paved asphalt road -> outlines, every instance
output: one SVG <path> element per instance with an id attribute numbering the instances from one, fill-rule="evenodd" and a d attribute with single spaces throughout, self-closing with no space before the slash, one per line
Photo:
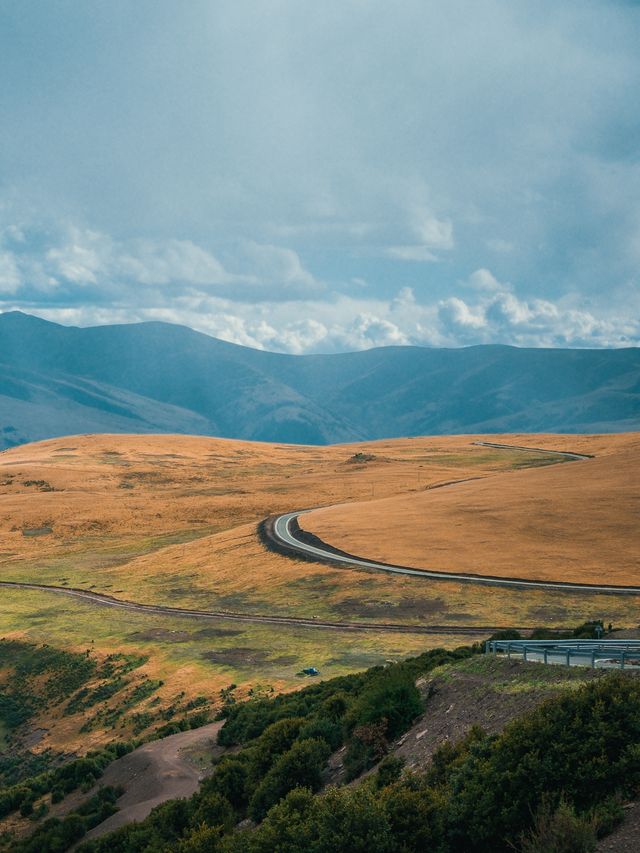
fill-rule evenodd
<path id="1" fill-rule="evenodd" d="M 640 587 L 586 584 L 562 582 L 540 581 L 514 577 L 510 578 L 466 573 L 455 573 L 426 569 L 418 569 L 379 562 L 356 556 L 336 553 L 330 546 L 323 547 L 323 543 L 310 544 L 297 537 L 291 528 L 292 522 L 311 510 L 289 512 L 280 516 L 273 523 L 273 536 L 276 541 L 303 555 L 312 557 L 322 562 L 353 566 L 396 574 L 407 575 L 429 579 L 469 582 L 493 586 L 540 589 L 573 592 L 585 592 L 630 595 L 640 595 Z M 474 442 L 479 445 L 497 448 L 530 452 L 541 452 L 540 448 L 529 448 L 485 442 Z M 544 451 L 575 460 L 585 460 L 591 458 L 585 455 L 563 451 Z"/>

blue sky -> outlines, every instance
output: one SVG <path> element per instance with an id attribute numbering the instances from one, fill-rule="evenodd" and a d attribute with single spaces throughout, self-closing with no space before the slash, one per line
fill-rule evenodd
<path id="1" fill-rule="evenodd" d="M 640 4 L 634 2 L 483 0 L 320 0 L 188 0 L 0 0 L 0 310 L 17 308 L 67 324 L 86 325 L 156 319 L 179 322 L 237 343 L 294 353 L 342 351 L 389 344 L 456 346 L 480 343 L 590 347 L 638 345 L 640 329 Z"/>

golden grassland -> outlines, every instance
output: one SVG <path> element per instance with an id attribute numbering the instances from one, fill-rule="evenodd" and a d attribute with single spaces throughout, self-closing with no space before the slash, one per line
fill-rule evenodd
<path id="1" fill-rule="evenodd" d="M 448 488 L 316 511 L 305 516 L 301 526 L 341 549 L 377 560 L 417 567 L 482 574 L 615 585 L 640 585 L 640 438 L 637 434 L 616 438 L 593 459 L 548 468 L 496 473 L 486 478 L 462 483 Z"/>
<path id="2" fill-rule="evenodd" d="M 0 453 L 0 579 L 85 588 L 136 601 L 202 609 L 433 626 L 572 626 L 591 617 L 619 625 L 637 624 L 638 598 L 513 590 L 401 577 L 295 560 L 267 551 L 257 536 L 256 525 L 265 515 L 297 508 L 345 504 L 345 510 L 365 531 L 368 557 L 374 547 L 393 547 L 378 508 L 390 499 L 415 507 L 413 533 L 429 559 L 432 551 L 421 538 L 432 521 L 431 502 L 440 507 L 439 541 L 457 570 L 466 553 L 475 557 L 507 550 L 481 522 L 490 514 L 472 509 L 496 490 L 504 494 L 518 519 L 527 516 L 533 538 L 540 521 L 559 511 L 560 504 L 540 502 L 547 481 L 550 500 L 562 492 L 556 480 L 565 476 L 578 497 L 585 489 L 583 472 L 590 470 L 607 486 L 599 498 L 601 517 L 609 517 L 609 532 L 624 522 L 615 495 L 631 473 L 639 436 L 499 436 L 478 438 L 547 449 L 539 454 L 474 446 L 474 436 L 416 438 L 327 447 L 285 446 L 181 436 L 98 436 L 71 436 L 16 448 Z M 73 649 L 149 654 L 144 673 L 165 680 L 167 693 L 213 694 L 233 681 L 245 689 L 263 682 L 281 691 L 307 683 L 297 674 L 303 666 L 316 666 L 326 678 L 438 646 L 459 646 L 485 635 L 427 635 L 364 631 L 350 632 L 168 616 L 111 609 L 46 593 L 4 588 L 0 590 L 0 636 L 21 637 Z M 345 548 L 347 529 L 339 525 L 340 516 L 317 531 L 325 540 Z M 574 518 L 575 536 L 561 540 L 578 561 L 585 525 Z M 552 449 L 593 453 L 599 458 L 588 462 L 561 462 Z M 458 495 L 464 508 L 464 526 L 453 515 Z M 470 481 L 444 490 L 431 488 L 460 479 Z M 61 744 L 74 740 L 70 731 L 57 739 Z M 524 535 L 513 547 L 528 548 Z M 348 550 L 361 551 L 357 538 Z M 615 583 L 608 571 L 599 579 Z"/>

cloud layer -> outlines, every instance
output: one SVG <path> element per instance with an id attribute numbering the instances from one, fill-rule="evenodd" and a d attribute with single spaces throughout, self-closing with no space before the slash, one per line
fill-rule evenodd
<path id="1" fill-rule="evenodd" d="M 332 351 L 382 345 L 504 343 L 532 346 L 621 346 L 639 343 L 640 304 L 640 100 L 640 5 L 610 0 L 527 2 L 523 0 L 407 0 L 397 8 L 380 0 L 310 4 L 257 0 L 252 4 L 140 0 L 126 9 L 93 1 L 49 8 L 36 0 L 5 2 L 0 40 L 0 144 L 0 308 L 17 307 L 66 322 L 89 323 L 163 318 L 249 345 L 296 352 Z"/>

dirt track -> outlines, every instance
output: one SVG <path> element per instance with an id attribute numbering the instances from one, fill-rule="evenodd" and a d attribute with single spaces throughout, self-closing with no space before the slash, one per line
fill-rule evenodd
<path id="1" fill-rule="evenodd" d="M 0 587 L 16 588 L 65 595 L 86 600 L 99 605 L 163 615 L 180 616 L 190 618 L 217 619 L 255 623 L 277 624 L 301 627 L 347 631 L 387 631 L 395 633 L 473 635 L 480 633 L 492 633 L 498 630 L 504 630 L 504 626 L 424 626 L 393 623 L 353 622 L 338 622 L 307 618 L 288 617 L 275 615 L 253 614 L 224 611 L 209 611 L 140 603 L 80 589 L 56 586 L 7 581 L 0 581 Z M 530 630 L 526 626 L 515 630 Z"/>
<path id="2" fill-rule="evenodd" d="M 109 766 L 100 780 L 100 785 L 122 785 L 126 790 L 117 802 L 119 811 L 91 830 L 82 841 L 98 837 L 125 824 L 143 820 L 154 807 L 170 799 L 188 797 L 195 793 L 204 774 L 185 756 L 185 750 L 196 745 L 211 746 L 211 755 L 219 754 L 223 749 L 215 745 L 215 738 L 224 722 L 216 722 L 201 728 L 176 734 L 145 744 L 124 757 L 117 760 Z"/>

